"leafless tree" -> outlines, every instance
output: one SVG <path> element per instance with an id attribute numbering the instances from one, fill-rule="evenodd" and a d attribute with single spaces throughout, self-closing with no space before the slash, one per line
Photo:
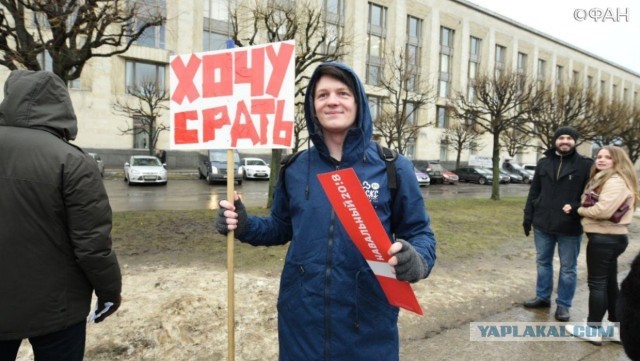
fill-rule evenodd
<path id="1" fill-rule="evenodd" d="M 51 59 L 51 70 L 66 82 L 78 79 L 87 61 L 94 57 L 108 57 L 124 53 L 141 37 L 146 30 L 164 23 L 166 18 L 162 12 L 142 1 L 114 0 L 0 0 L 0 64 L 12 70 L 23 68 L 31 70 L 43 70 L 45 54 Z"/>
<path id="2" fill-rule="evenodd" d="M 169 126 L 163 123 L 159 122 L 162 112 L 169 109 L 168 105 L 169 95 L 166 89 L 159 86 L 156 82 L 150 81 L 144 81 L 138 85 L 128 89 L 128 95 L 117 98 L 113 105 L 113 109 L 116 114 L 128 116 L 132 123 L 123 129 L 119 128 L 122 134 L 146 134 L 149 139 L 148 146 L 149 154 L 154 156 L 159 135 L 161 132 L 169 130 Z"/>
<path id="3" fill-rule="evenodd" d="M 421 129 L 426 127 L 429 123 L 418 120 L 419 111 L 435 98 L 433 90 L 426 77 L 422 77 L 414 68 L 415 60 L 410 58 L 404 47 L 397 51 L 393 51 L 388 54 L 384 75 L 380 80 L 379 86 L 389 95 L 383 99 L 380 115 L 374 121 L 374 125 L 388 146 L 396 149 L 399 153 L 404 154 L 409 142 L 415 141 Z"/>
<path id="4" fill-rule="evenodd" d="M 611 144 L 621 144 L 621 135 L 625 129 L 629 126 L 629 122 L 632 118 L 632 112 L 630 106 L 626 104 L 618 99 L 611 99 L 601 96 L 596 103 L 593 116 L 594 120 L 594 131 L 595 135 L 592 138 L 593 142 L 600 146 Z"/>
<path id="5" fill-rule="evenodd" d="M 447 147 L 448 149 L 456 152 L 456 163 L 455 167 L 456 169 L 460 167 L 461 154 L 463 150 L 467 150 L 474 152 L 483 148 L 483 145 L 481 141 L 481 133 L 477 131 L 474 127 L 461 123 L 459 123 L 449 128 L 446 128 L 443 132 L 440 139 L 440 144 Z"/>
<path id="6" fill-rule="evenodd" d="M 630 119 L 626 123 L 622 129 L 620 129 L 620 139 L 625 148 L 626 148 L 630 158 L 634 164 L 640 157 L 640 106 L 635 106 L 637 107 L 631 109 L 630 114 Z"/>
<path id="7" fill-rule="evenodd" d="M 290 40 L 296 40 L 295 73 L 296 105 L 301 107 L 309 78 L 309 71 L 315 66 L 323 62 L 338 60 L 344 56 L 350 47 L 350 41 L 344 36 L 344 32 L 328 25 L 326 15 L 322 9 L 308 1 L 295 1 L 282 0 L 265 2 L 252 1 L 242 4 L 230 10 L 230 17 L 233 30 L 231 36 L 235 44 L 240 47 L 256 45 L 262 42 L 266 43 Z M 273 149 L 272 153 L 271 166 L 272 174 L 278 174 L 283 153 L 282 149 Z M 306 143 L 306 127 L 296 126 L 294 136 L 298 145 Z M 267 206 L 271 207 L 276 178 L 274 175 L 270 180 Z"/>
<path id="8" fill-rule="evenodd" d="M 501 134 L 511 128 L 518 126 L 527 114 L 538 112 L 542 102 L 542 92 L 536 92 L 532 83 L 522 79 L 521 74 L 506 71 L 495 75 L 479 75 L 473 85 L 474 98 L 470 99 L 466 96 L 466 92 L 459 92 L 456 96 L 452 107 L 454 116 L 460 120 L 473 119 L 480 128 L 492 135 L 493 186 L 491 195 L 491 199 L 500 200 L 499 187 L 499 157 L 501 148 L 500 139 Z"/>
<path id="9" fill-rule="evenodd" d="M 576 129 L 581 136 L 578 141 L 578 145 L 585 141 L 595 139 L 596 120 L 594 113 L 596 107 L 594 94 L 591 89 L 586 89 L 579 83 L 561 85 L 545 85 L 536 90 L 544 96 L 539 111 L 526 114 L 526 124 L 531 127 L 525 132 L 540 140 L 542 145 L 540 151 L 552 148 L 554 139 L 553 135 L 558 128 L 564 126 L 571 126 Z"/>
<path id="10" fill-rule="evenodd" d="M 506 129 L 501 135 L 500 138 L 501 144 L 509 155 L 511 158 L 515 157 L 518 153 L 522 153 L 526 149 L 531 147 L 531 143 L 532 137 L 530 133 L 522 131 L 519 127 L 514 127 Z"/>

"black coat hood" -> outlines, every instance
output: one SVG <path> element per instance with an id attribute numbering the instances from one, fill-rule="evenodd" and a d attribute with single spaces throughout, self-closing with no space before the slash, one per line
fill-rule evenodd
<path id="1" fill-rule="evenodd" d="M 0 126 L 9 126 L 40 129 L 47 131 L 63 139 L 72 140 L 76 138 L 77 132 L 77 119 L 65 83 L 54 73 L 43 71 L 13 70 L 4 85 L 4 98 L 0 106 Z"/>

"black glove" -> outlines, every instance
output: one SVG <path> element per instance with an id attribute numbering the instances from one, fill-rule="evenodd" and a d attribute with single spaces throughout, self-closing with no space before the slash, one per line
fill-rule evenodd
<path id="1" fill-rule="evenodd" d="M 96 308 L 95 313 L 95 317 L 94 322 L 97 323 L 101 322 L 116 311 L 120 307 L 121 301 L 121 296 L 117 296 L 117 298 L 112 300 L 98 299 Z"/>
<path id="2" fill-rule="evenodd" d="M 235 211 L 238 215 L 238 223 L 234 235 L 236 238 L 242 234 L 245 230 L 248 216 L 245 207 L 239 198 L 238 200 L 234 201 Z M 219 233 L 224 235 L 228 235 L 228 225 L 225 218 L 224 213 L 227 209 L 219 206 L 218 212 L 218 216 L 216 222 L 216 228 Z"/>
<path id="3" fill-rule="evenodd" d="M 532 227 L 531 223 L 526 221 L 524 222 L 523 223 L 524 235 L 528 237 L 531 231 Z"/>
<path id="4" fill-rule="evenodd" d="M 402 249 L 394 254 L 399 262 L 395 265 L 396 277 L 398 280 L 410 282 L 415 282 L 426 277 L 428 269 L 424 259 L 415 249 L 411 244 L 404 240 L 400 239 L 396 240 L 402 244 Z"/>

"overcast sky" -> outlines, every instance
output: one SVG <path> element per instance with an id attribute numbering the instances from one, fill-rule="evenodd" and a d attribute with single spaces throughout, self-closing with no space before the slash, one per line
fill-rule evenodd
<path id="1" fill-rule="evenodd" d="M 480 0 L 467 0 L 476 4 L 573 45 L 640 74 L 640 0 Z M 602 15 L 610 15 L 605 19 L 594 20 L 589 14 L 596 16 L 599 8 Z"/>

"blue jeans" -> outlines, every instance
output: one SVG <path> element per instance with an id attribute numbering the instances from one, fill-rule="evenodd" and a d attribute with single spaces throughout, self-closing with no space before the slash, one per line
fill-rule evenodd
<path id="1" fill-rule="evenodd" d="M 577 280 L 577 259 L 579 254 L 582 235 L 574 236 L 566 236 L 550 234 L 534 228 L 534 238 L 537 254 L 536 260 L 537 268 L 537 277 L 536 296 L 541 299 L 549 301 L 553 290 L 553 260 L 556 244 L 558 245 L 558 251 L 560 262 L 560 270 L 558 279 L 557 296 L 556 303 L 560 306 L 567 307 L 571 307 L 576 288 Z"/>
<path id="2" fill-rule="evenodd" d="M 34 354 L 36 361 L 82 361 L 84 356 L 86 333 L 86 322 L 84 321 L 62 330 L 45 335 L 29 338 Z M 0 341 L 0 361 L 15 361 L 22 340 L 10 340 L 8 341 Z"/>

